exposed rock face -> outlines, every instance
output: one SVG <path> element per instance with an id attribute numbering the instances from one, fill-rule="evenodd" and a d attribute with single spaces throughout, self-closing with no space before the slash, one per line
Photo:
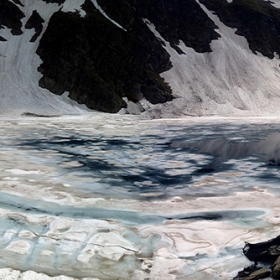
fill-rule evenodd
<path id="1" fill-rule="evenodd" d="M 266 278 L 270 276 L 271 274 L 271 270 L 266 268 L 260 268 L 253 266 L 252 267 L 246 268 L 241 272 L 238 273 L 238 277 L 237 275 L 233 280 L 257 280 Z"/>
<path id="2" fill-rule="evenodd" d="M 172 100 L 171 89 L 158 74 L 171 68 L 168 54 L 154 35 L 145 24 L 140 16 L 129 5 L 122 14 L 130 15 L 131 19 L 135 18 L 125 30 L 118 27 L 101 14 L 90 0 L 86 0 L 82 7 L 86 12 L 86 16 L 82 17 L 77 13 L 65 13 L 60 11 L 54 14 L 41 41 L 37 52 L 44 61 L 39 70 L 44 75 L 40 82 L 40 86 L 48 89 L 54 93 L 61 94 L 66 91 L 70 91 L 70 97 L 80 103 L 86 104 L 90 108 L 110 112 L 116 112 L 126 105 L 121 97 L 127 97 L 133 101 L 137 101 L 144 96 L 149 101 L 154 104 Z"/>
<path id="3" fill-rule="evenodd" d="M 215 12 L 226 25 L 230 27 L 237 28 L 236 34 L 244 36 L 248 41 L 250 47 L 255 53 L 258 52 L 270 58 L 274 58 L 274 51 L 280 56 L 280 14 L 279 10 L 271 5 L 269 1 L 257 0 L 233 0 L 232 4 L 222 0 L 200 0 L 206 7 Z"/>
<path id="4" fill-rule="evenodd" d="M 22 25 L 21 20 L 25 16 L 21 10 L 15 5 L 13 3 L 6 0 L 0 0 L 0 28 L 4 26 L 10 28 L 13 35 L 18 35 L 22 34 L 22 30 L 21 29 Z"/>
<path id="5" fill-rule="evenodd" d="M 25 26 L 25 28 L 30 29 L 34 28 L 35 29 L 35 33 L 31 39 L 30 42 L 34 42 L 40 35 L 43 29 L 43 23 L 44 21 L 38 13 L 37 11 L 33 11 L 32 15 L 31 16 L 28 20 Z"/>
<path id="6" fill-rule="evenodd" d="M 168 40 L 175 49 L 181 39 L 188 47 L 194 48 L 198 52 L 211 52 L 210 44 L 212 40 L 219 38 L 219 34 L 214 29 L 218 27 L 213 22 L 200 7 L 195 0 L 184 1 L 178 0 L 171 1 L 169 0 L 161 0 L 150 3 L 149 1 L 141 0 L 134 0 L 129 2 L 131 6 L 137 9 L 134 13 L 138 14 L 138 19 L 146 18 L 155 25 L 157 30 L 167 42 Z M 98 0 L 107 13 L 128 29 L 132 28 L 131 19 L 122 17 L 124 13 L 120 13 L 115 7 L 115 1 Z M 119 1 L 117 7 L 121 6 L 123 11 L 127 5 L 128 7 L 128 1 Z M 132 19 L 137 20 L 134 16 Z"/>
<path id="7" fill-rule="evenodd" d="M 276 238 L 263 242 L 255 244 L 246 243 L 246 244 L 243 250 L 244 253 L 247 258 L 255 263 L 255 264 L 249 267 L 238 273 L 234 280 L 253 280 L 264 279 L 268 277 L 272 277 L 272 279 L 280 279 L 280 236 L 276 237 Z M 258 263 L 266 264 L 266 267 L 259 266 Z"/>
<path id="8" fill-rule="evenodd" d="M 160 0 L 151 2 L 144 0 L 83 0 L 79 1 L 61 0 L 37 0 L 39 2 L 15 0 L 0 0 L 0 28 L 10 29 L 13 36 L 25 36 L 25 29 L 35 29 L 35 34 L 27 42 L 32 43 L 42 62 L 38 70 L 42 75 L 37 85 L 57 95 L 69 92 L 70 98 L 92 109 L 108 112 L 117 112 L 131 101 L 136 102 L 144 97 L 152 104 L 165 103 L 173 100 L 175 96 L 188 95 L 182 103 L 195 102 L 188 107 L 195 112 L 197 107 L 208 109 L 206 103 L 214 102 L 213 108 L 228 102 L 238 109 L 247 109 L 238 90 L 227 95 L 228 100 L 224 100 L 217 91 L 218 86 L 227 85 L 221 91 L 234 89 L 236 82 L 240 87 L 244 79 L 237 79 L 239 73 L 239 69 L 228 70 L 227 77 L 219 78 L 220 65 L 235 61 L 230 54 L 221 56 L 229 61 L 216 62 L 217 56 L 213 42 L 220 41 L 226 36 L 220 29 L 219 21 L 228 26 L 237 29 L 236 33 L 246 38 L 252 51 L 271 58 L 280 53 L 280 12 L 270 1 L 258 0 L 235 0 L 231 1 L 219 0 L 208 1 L 204 0 Z M 209 70 L 217 81 L 204 83 L 212 75 L 197 75 L 196 70 L 200 67 Z M 5 44 L 9 36 L 9 30 L 4 30 L 0 37 L 0 43 Z M 189 49 L 195 52 L 196 57 L 192 60 L 189 54 Z M 211 11 L 218 16 L 219 22 L 210 15 Z M 166 75 L 175 69 L 176 77 Z M 199 87 L 189 85 L 192 81 L 203 86 Z M 255 88 L 251 88 L 245 90 L 254 92 Z M 278 95 L 278 84 L 274 88 Z M 254 79 L 248 74 L 249 82 Z M 245 70 L 247 64 L 242 62 Z M 235 93 L 237 97 L 230 99 Z M 6 57 L 4 52 L 1 57 Z M 190 71 L 184 71 L 189 67 Z M 244 84 L 248 84 L 246 78 Z M 272 91 L 268 89 L 270 96 Z"/>
<path id="9" fill-rule="evenodd" d="M 143 97 L 153 104 L 162 103 L 173 100 L 172 93 L 170 88 L 159 75 L 172 67 L 169 56 L 163 45 L 149 29 L 143 19 L 147 19 L 153 23 L 166 40 L 170 41 L 173 47 L 179 52 L 181 51 L 177 45 L 181 39 L 189 46 L 200 52 L 211 51 L 210 42 L 220 36 L 214 31 L 215 26 L 194 0 L 185 2 L 177 1 L 162 0 L 152 4 L 146 1 L 126 1 L 120 0 L 98 1 L 108 16 L 120 24 L 121 28 L 113 23 L 101 14 L 90 0 L 86 0 L 82 7 L 87 15 L 83 18 L 77 13 L 65 13 L 60 11 L 53 15 L 37 51 L 43 61 L 39 70 L 44 75 L 40 82 L 40 86 L 48 89 L 56 94 L 61 94 L 66 91 L 70 91 L 70 97 L 80 103 L 86 104 L 89 108 L 103 111 L 116 112 L 126 105 L 121 97 L 126 97 L 130 100 L 137 101 Z"/>

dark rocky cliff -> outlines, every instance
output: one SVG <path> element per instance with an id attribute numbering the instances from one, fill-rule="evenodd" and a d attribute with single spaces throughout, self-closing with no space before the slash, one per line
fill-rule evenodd
<path id="1" fill-rule="evenodd" d="M 84 18 L 77 13 L 68 13 L 58 12 L 54 14 L 42 39 L 37 52 L 44 61 L 39 70 L 44 75 L 40 82 L 40 86 L 48 89 L 54 93 L 61 94 L 65 91 L 69 91 L 72 99 L 85 104 L 90 108 L 103 111 L 116 112 L 126 105 L 121 97 L 126 97 L 130 100 L 137 101 L 143 97 L 153 104 L 166 102 L 172 100 L 172 93 L 170 88 L 159 75 L 172 67 L 169 57 L 161 41 L 157 39 L 144 22 L 143 19 L 147 19 L 154 23 L 161 34 L 180 52 L 178 45 L 180 39 L 199 52 L 211 51 L 210 46 L 211 40 L 218 38 L 218 34 L 214 31 L 215 25 L 200 8 L 194 0 L 187 1 L 173 1 L 163 0 L 152 3 L 145 1 L 103 0 L 97 1 L 109 16 L 125 29 L 120 28 L 105 17 L 97 10 L 90 0 L 86 0 L 82 7 L 86 13 Z"/>
<path id="2" fill-rule="evenodd" d="M 81 103 L 86 104 L 89 108 L 103 111 L 116 112 L 126 105 L 121 98 L 126 96 L 135 102 L 144 95 L 151 103 L 165 102 L 172 99 L 171 90 L 158 74 L 171 68 L 168 54 L 146 25 L 141 21 L 136 22 L 133 31 L 126 31 L 116 26 L 99 12 L 89 0 L 82 7 L 87 13 L 84 18 L 77 13 L 70 13 L 58 12 L 54 14 L 42 39 L 37 52 L 44 62 L 39 69 L 44 75 L 40 82 L 40 86 L 44 87 L 57 94 L 61 94 L 65 91 L 69 91 L 71 98 Z"/>

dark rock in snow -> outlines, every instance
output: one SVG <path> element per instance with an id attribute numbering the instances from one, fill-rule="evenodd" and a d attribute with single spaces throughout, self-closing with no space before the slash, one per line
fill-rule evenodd
<path id="1" fill-rule="evenodd" d="M 238 273 L 238 275 L 232 280 L 256 280 L 263 279 L 270 276 L 271 274 L 271 270 L 267 268 L 262 268 L 254 266 L 253 266 L 246 268 L 242 271 Z"/>
<path id="2" fill-rule="evenodd" d="M 207 52 L 211 51 L 210 45 L 211 41 L 220 37 L 220 36 L 214 29 L 218 27 L 213 22 L 200 7 L 195 0 L 181 1 L 183 0 L 160 0 L 151 2 L 144 0 L 136 0 L 130 1 L 130 4 L 126 3 L 129 1 L 118 0 L 113 1 L 103 0 L 99 0 L 98 2 L 109 15 L 128 29 L 131 29 L 133 23 L 137 18 L 126 18 L 130 15 L 119 11 L 119 9 L 124 10 L 126 6 L 131 5 L 135 10 L 138 17 L 141 18 L 148 19 L 151 23 L 155 25 L 156 29 L 164 39 L 171 43 L 172 46 L 177 46 L 181 40 L 189 47 L 193 48 L 198 52 Z M 116 4 L 119 8 L 116 9 Z M 176 47 L 174 48 L 180 52 Z"/>
<path id="3" fill-rule="evenodd" d="M 21 2 L 20 0 L 12 0 L 14 3 L 23 7 L 24 6 Z"/>
<path id="4" fill-rule="evenodd" d="M 35 33 L 31 39 L 30 42 L 34 42 L 40 35 L 43 29 L 43 24 L 44 20 L 42 18 L 38 13 L 37 11 L 33 11 L 32 15 L 31 16 L 28 20 L 25 26 L 25 28 L 30 29 L 34 28 L 35 29 Z"/>
<path id="5" fill-rule="evenodd" d="M 258 0 L 234 0 L 230 3 L 224 0 L 189 0 L 159 0 L 155 1 L 139 0 L 96 0 L 104 13 L 89 0 L 85 0 L 81 7 L 85 14 L 79 11 L 73 12 L 66 12 L 62 7 L 66 0 L 41 0 L 57 8 L 58 12 L 54 13 L 48 22 L 46 30 L 42 36 L 44 21 L 36 10 L 36 4 L 31 16 L 22 20 L 25 16 L 21 10 L 24 5 L 22 0 L 0 0 L 0 28 L 8 27 L 13 35 L 22 35 L 22 22 L 26 22 L 25 29 L 34 29 L 35 33 L 29 41 L 39 43 L 37 53 L 43 61 L 38 70 L 42 75 L 38 85 L 58 95 L 68 92 L 71 98 L 91 109 L 107 112 L 116 112 L 125 107 L 124 96 L 130 101 L 136 102 L 145 97 L 150 103 L 155 104 L 171 101 L 174 97 L 170 87 L 160 75 L 172 68 L 172 62 L 166 48 L 170 46 L 181 56 L 186 56 L 181 43 L 199 53 L 212 52 L 211 43 L 220 37 L 217 26 L 202 8 L 200 3 L 217 15 L 221 21 L 229 27 L 237 29 L 236 33 L 246 38 L 253 53 L 260 53 L 270 58 L 274 57 L 275 53 L 280 55 L 280 9 L 273 7 L 270 1 Z M 6 42 L 6 36 L 0 37 L 0 42 Z M 198 97 L 198 103 L 203 103 L 202 99 Z M 152 30 L 156 30 L 160 35 L 155 34 Z M 246 109 L 245 105 L 237 108 Z"/>
<path id="6" fill-rule="evenodd" d="M 245 248 L 244 246 L 243 252 L 248 259 L 255 262 L 255 263 L 262 262 L 266 262 L 273 263 L 277 259 L 280 254 L 280 243 L 280 236 L 277 237 L 268 241 L 255 244 L 246 243 Z"/>
<path id="7" fill-rule="evenodd" d="M 52 16 L 47 29 L 42 38 L 37 52 L 43 61 L 39 69 L 43 76 L 40 81 L 40 86 L 48 89 L 57 95 L 69 90 L 70 97 L 80 103 L 86 104 L 89 108 L 107 112 L 116 112 L 127 105 L 121 98 L 126 96 L 131 100 L 138 100 L 141 94 L 149 101 L 154 104 L 172 100 L 171 89 L 158 74 L 171 68 L 171 65 L 168 54 L 164 49 L 161 43 L 148 28 L 140 17 L 133 24 L 133 32 L 123 30 L 105 17 L 96 9 L 90 0 L 86 0 L 82 7 L 86 11 L 86 15 L 83 19 L 78 13 L 66 13 L 59 11 Z"/>
<path id="8" fill-rule="evenodd" d="M 223 23 L 232 28 L 237 28 L 236 34 L 243 36 L 247 39 L 251 49 L 254 53 L 259 52 L 265 56 L 273 59 L 275 51 L 280 56 L 280 10 L 271 5 L 270 1 L 256 0 L 234 0 L 230 3 L 224 0 L 200 0 L 207 8 L 215 12 Z"/>
<path id="9" fill-rule="evenodd" d="M 234 280 L 252 280 L 265 279 L 266 277 L 270 277 L 273 279 L 280 279 L 280 236 L 273 239 L 255 244 L 246 243 L 243 252 L 247 258 L 255 263 L 254 265 L 249 267 L 238 273 Z M 260 263 L 264 266 L 262 267 L 257 263 Z"/>
<path id="10" fill-rule="evenodd" d="M 21 29 L 22 27 L 21 19 L 25 16 L 23 13 L 16 5 L 9 1 L 5 0 L 0 0 L 0 28 L 4 26 L 11 29 L 11 33 L 14 35 L 19 35 L 23 33 Z"/>

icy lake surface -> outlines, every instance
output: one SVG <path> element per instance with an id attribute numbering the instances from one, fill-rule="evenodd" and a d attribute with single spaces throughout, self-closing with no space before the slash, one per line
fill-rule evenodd
<path id="1" fill-rule="evenodd" d="M 277 118 L 242 119 L 202 118 L 144 121 L 135 116 L 128 116 L 100 114 L 88 114 L 81 116 L 42 118 L 37 117 L 7 118 L 0 119 L 0 192 L 0 275 L 14 272 L 5 268 L 39 273 L 31 279 L 46 279 L 44 273 L 52 277 L 63 275 L 65 279 L 79 278 L 96 279 L 158 279 L 231 279 L 245 266 L 250 264 L 242 254 L 244 242 L 258 242 L 279 235 L 280 211 L 279 197 L 280 139 L 280 124 Z"/>

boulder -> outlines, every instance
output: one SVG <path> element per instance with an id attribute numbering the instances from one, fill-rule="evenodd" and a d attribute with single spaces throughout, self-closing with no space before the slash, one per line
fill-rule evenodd
<path id="1" fill-rule="evenodd" d="M 256 280 L 263 279 L 270 276 L 271 274 L 271 270 L 267 268 L 259 267 L 257 267 L 253 265 L 253 266 L 246 268 L 242 271 L 238 273 L 238 275 L 232 280 Z"/>
<path id="2" fill-rule="evenodd" d="M 273 279 L 280 279 L 280 235 L 275 238 L 267 241 L 254 244 L 246 243 L 243 250 L 244 255 L 250 260 L 254 262 L 255 264 L 242 270 L 238 274 L 233 280 L 252 280 L 265 279 L 266 277 L 270 277 Z M 261 263 L 261 266 L 258 264 Z"/>

